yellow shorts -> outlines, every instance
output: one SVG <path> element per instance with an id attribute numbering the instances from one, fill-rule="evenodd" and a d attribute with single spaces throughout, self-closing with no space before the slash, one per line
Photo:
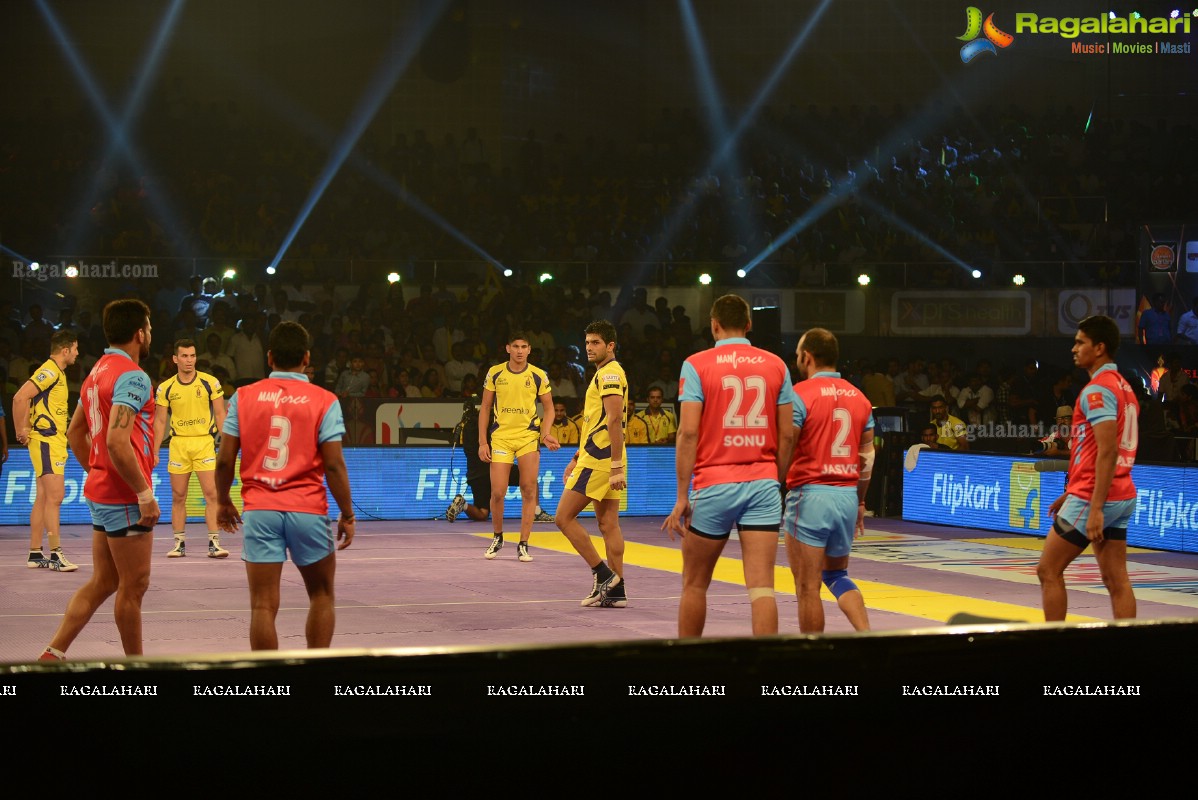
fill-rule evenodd
<path id="1" fill-rule="evenodd" d="M 576 491 L 596 501 L 602 501 L 621 498 L 622 490 L 615 490 L 611 489 L 609 480 L 610 472 L 587 467 L 580 467 L 576 466 L 566 485 L 566 490 Z"/>
<path id="2" fill-rule="evenodd" d="M 64 475 L 67 452 L 66 439 L 57 437 L 49 438 L 43 438 L 30 433 L 28 445 L 34 476 L 39 477 L 50 474 L 57 475 Z"/>
<path id="3" fill-rule="evenodd" d="M 170 441 L 169 449 L 168 474 L 189 474 L 193 472 L 213 471 L 215 467 L 215 454 L 214 439 L 206 434 L 201 436 L 173 436 Z"/>
<path id="4" fill-rule="evenodd" d="M 497 436 L 492 436 L 491 449 L 492 462 L 511 464 L 516 463 L 520 457 L 536 451 L 539 445 L 539 433 L 534 431 L 516 438 L 501 438 Z"/>

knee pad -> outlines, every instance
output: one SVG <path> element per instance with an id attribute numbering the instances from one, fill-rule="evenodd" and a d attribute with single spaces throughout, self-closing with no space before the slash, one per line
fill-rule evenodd
<path id="1" fill-rule="evenodd" d="M 855 583 L 848 577 L 847 570 L 824 570 L 822 573 L 822 579 L 824 584 L 829 590 L 835 598 L 839 599 L 844 593 L 858 589 Z"/>

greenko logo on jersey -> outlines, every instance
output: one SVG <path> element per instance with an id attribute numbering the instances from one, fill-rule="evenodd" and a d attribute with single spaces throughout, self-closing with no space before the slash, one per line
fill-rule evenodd
<path id="1" fill-rule="evenodd" d="M 1010 467 L 1009 516 L 1008 520 L 1011 527 L 1029 530 L 1039 530 L 1040 524 L 1041 490 L 1040 473 L 1036 472 L 1033 462 L 1016 461 Z"/>

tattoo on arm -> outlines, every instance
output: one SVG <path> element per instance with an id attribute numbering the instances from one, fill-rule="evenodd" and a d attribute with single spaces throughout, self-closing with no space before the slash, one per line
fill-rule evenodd
<path id="1" fill-rule="evenodd" d="M 134 415 L 133 410 L 123 405 L 115 405 L 115 417 L 110 424 L 111 427 L 118 429 L 128 428 L 131 423 Z"/>

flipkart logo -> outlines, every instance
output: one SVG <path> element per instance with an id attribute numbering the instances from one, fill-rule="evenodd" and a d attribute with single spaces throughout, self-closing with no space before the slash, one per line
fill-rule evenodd
<path id="1" fill-rule="evenodd" d="M 1009 511 L 1009 525 L 1013 528 L 1029 530 L 1038 530 L 1040 526 L 1041 487 L 1040 482 L 1040 473 L 1036 472 L 1032 462 L 1013 462 L 1010 472 Z"/>
<path id="2" fill-rule="evenodd" d="M 1013 36 L 998 29 L 993 22 L 993 14 L 988 15 L 983 23 L 982 12 L 976 7 L 971 6 L 966 9 L 967 19 L 967 27 L 965 33 L 956 39 L 966 42 L 960 53 L 963 63 L 968 63 L 977 56 L 987 52 L 997 55 L 998 48 L 1007 48 L 1015 41 Z"/>

